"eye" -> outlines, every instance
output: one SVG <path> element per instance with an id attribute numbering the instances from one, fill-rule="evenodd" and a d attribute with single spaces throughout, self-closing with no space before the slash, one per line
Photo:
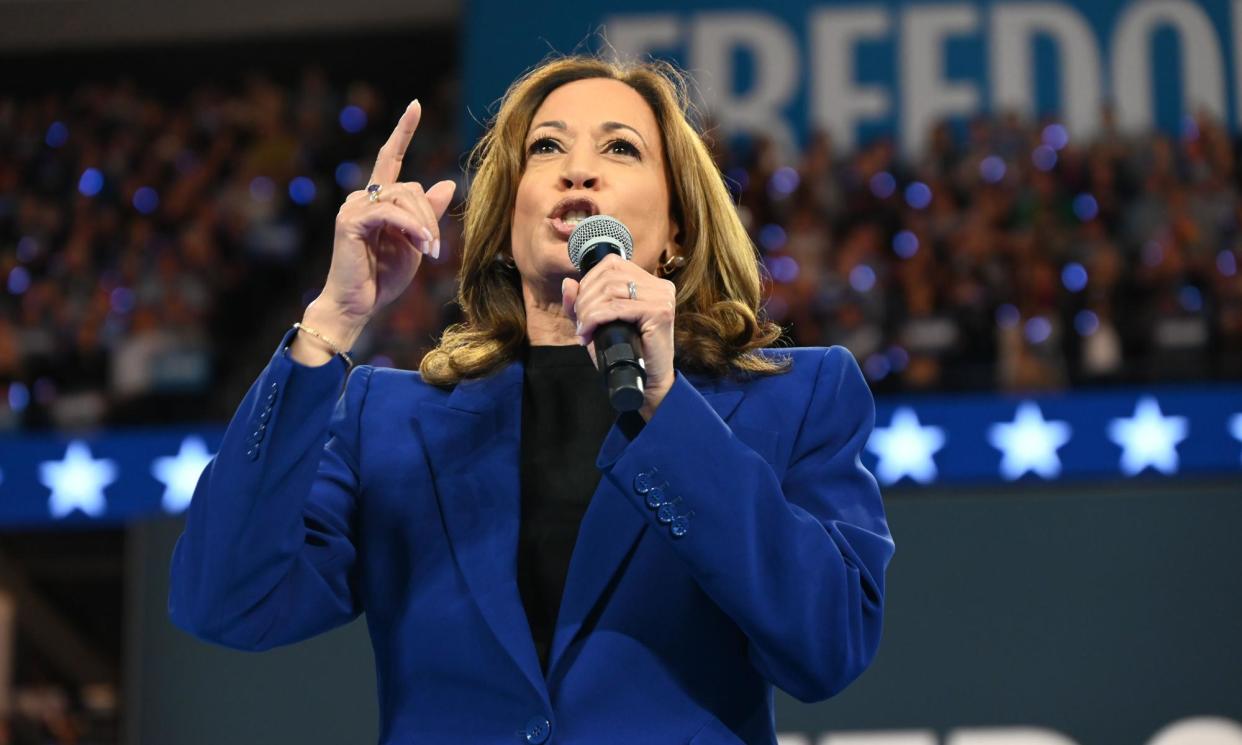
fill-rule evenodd
<path id="1" fill-rule="evenodd" d="M 539 149 L 544 146 L 544 143 L 550 143 L 559 149 L 559 142 L 551 137 L 543 137 L 533 141 L 529 147 L 528 152 L 532 154 L 539 154 L 545 152 Z"/>
<path id="2" fill-rule="evenodd" d="M 617 138 L 609 143 L 609 147 L 612 148 L 619 146 L 623 147 L 625 152 L 636 157 L 641 157 L 638 148 L 631 142 L 623 138 Z"/>

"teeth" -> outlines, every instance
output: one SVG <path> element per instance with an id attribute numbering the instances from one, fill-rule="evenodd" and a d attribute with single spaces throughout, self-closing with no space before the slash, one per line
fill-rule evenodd
<path id="1" fill-rule="evenodd" d="M 568 225 L 575 225 L 582 220 L 589 216 L 589 213 L 579 210 L 567 212 L 561 217 L 563 222 Z"/>

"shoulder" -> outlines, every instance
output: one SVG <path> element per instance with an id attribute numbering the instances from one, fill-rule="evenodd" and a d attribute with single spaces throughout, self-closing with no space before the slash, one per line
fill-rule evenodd
<path id="1" fill-rule="evenodd" d="M 772 360 L 789 359 L 789 365 L 784 373 L 752 376 L 744 379 L 687 377 L 705 395 L 737 391 L 741 393 L 736 416 L 730 421 L 739 425 L 791 431 L 803 431 L 808 420 L 815 420 L 828 425 L 848 426 L 849 421 L 865 421 L 874 415 L 873 398 L 852 353 L 842 346 L 820 347 L 767 348 L 759 351 Z"/>
<path id="2" fill-rule="evenodd" d="M 785 372 L 768 375 L 758 375 L 740 379 L 699 379 L 706 383 L 727 387 L 737 387 L 752 391 L 775 389 L 787 391 L 801 388 L 809 391 L 818 387 L 822 381 L 832 382 L 856 376 L 860 382 L 862 378 L 858 364 L 850 351 L 840 345 L 826 346 L 766 348 L 756 351 L 772 361 L 788 360 L 789 364 Z"/>
<path id="3" fill-rule="evenodd" d="M 365 390 L 367 399 L 385 401 L 385 407 L 400 404 L 416 404 L 423 400 L 443 401 L 451 394 L 452 389 L 433 385 L 426 383 L 418 371 L 370 365 L 358 365 L 351 369 L 347 383 L 347 388 L 360 388 Z"/>

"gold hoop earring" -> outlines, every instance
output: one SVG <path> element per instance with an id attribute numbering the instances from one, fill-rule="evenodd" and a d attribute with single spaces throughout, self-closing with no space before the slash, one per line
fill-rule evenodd
<path id="1" fill-rule="evenodd" d="M 679 270 L 685 264 L 686 258 L 680 255 L 675 255 L 660 264 L 658 269 L 661 276 L 667 276 Z"/>

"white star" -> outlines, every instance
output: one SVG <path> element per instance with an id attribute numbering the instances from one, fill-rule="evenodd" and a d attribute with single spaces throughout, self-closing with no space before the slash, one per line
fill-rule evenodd
<path id="1" fill-rule="evenodd" d="M 946 439 L 942 428 L 933 426 L 921 426 L 916 413 L 908 407 L 900 407 L 895 410 L 889 427 L 875 429 L 866 447 L 879 458 L 876 469 L 876 475 L 884 484 L 893 484 L 906 475 L 921 483 L 929 483 L 937 477 L 937 471 L 933 456 L 935 452 L 942 448 Z"/>
<path id="2" fill-rule="evenodd" d="M 1028 471 L 1032 471 L 1047 479 L 1057 478 L 1062 468 L 1056 451 L 1070 440 L 1072 430 L 1068 423 L 1061 421 L 1045 421 L 1041 411 L 1036 403 L 1028 401 L 1019 404 L 1013 423 L 996 423 L 989 428 L 989 442 L 1004 453 L 1000 466 L 1001 475 L 1008 480 L 1015 480 Z"/>
<path id="3" fill-rule="evenodd" d="M 64 460 L 42 462 L 39 466 L 41 483 L 52 491 L 49 500 L 49 513 L 58 520 L 78 508 L 91 517 L 100 517 L 107 507 L 103 493 L 104 488 L 116 479 L 117 468 L 114 461 L 107 459 L 93 460 L 87 444 L 79 439 L 68 443 Z"/>
<path id="4" fill-rule="evenodd" d="M 1229 423 L 1230 431 L 1233 437 L 1241 442 L 1242 442 L 1242 413 L 1237 413 L 1232 416 Z"/>
<path id="5" fill-rule="evenodd" d="M 1109 438 L 1124 449 L 1119 466 L 1127 476 L 1133 476 L 1150 466 L 1168 475 L 1176 474 L 1178 466 L 1178 455 L 1175 446 L 1188 436 L 1187 418 L 1179 416 L 1164 417 L 1157 400 L 1150 396 L 1144 396 L 1137 402 L 1133 417 L 1112 419 L 1109 426 Z"/>
<path id="6" fill-rule="evenodd" d="M 190 503 L 201 473 L 214 456 L 208 452 L 204 442 L 199 436 L 190 435 L 183 440 L 177 455 L 159 457 L 154 460 L 151 470 L 153 476 L 166 486 L 162 499 L 162 506 L 165 511 L 172 514 L 178 514 L 186 509 Z"/>

